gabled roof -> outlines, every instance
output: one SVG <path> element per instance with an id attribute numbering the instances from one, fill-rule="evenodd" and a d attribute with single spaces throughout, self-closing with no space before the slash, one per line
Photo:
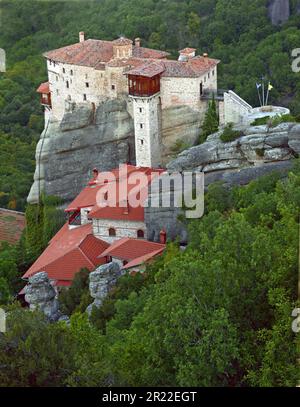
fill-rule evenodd
<path id="1" fill-rule="evenodd" d="M 87 224 L 70 229 L 68 224 L 66 223 L 57 234 L 53 237 L 48 246 L 36 261 L 23 276 L 23 278 L 28 278 L 40 271 L 46 271 L 50 279 L 65 282 L 72 281 L 76 273 L 82 268 L 86 268 L 91 271 L 98 265 L 105 261 L 98 257 L 110 244 L 95 237 L 92 233 L 92 224 Z"/>
<path id="2" fill-rule="evenodd" d="M 162 73 L 165 69 L 163 65 L 155 62 L 151 62 L 151 63 L 144 64 L 128 71 L 127 74 L 129 75 L 133 75 L 147 77 L 152 77 Z"/>
<path id="3" fill-rule="evenodd" d="M 43 82 L 45 83 L 41 83 L 39 87 L 37 88 L 36 92 L 39 93 L 46 93 L 44 94 L 50 93 L 49 82 Z"/>
<path id="4" fill-rule="evenodd" d="M 144 221 L 144 207 L 142 206 L 147 197 L 148 191 L 148 186 L 153 178 L 153 177 L 158 176 L 165 170 L 161 169 L 154 169 L 146 167 L 127 166 L 127 177 L 123 178 L 121 173 L 116 172 L 116 181 L 109 184 L 116 191 L 115 201 L 108 202 L 108 206 L 101 206 L 100 202 L 96 202 L 94 207 L 89 214 L 89 218 L 102 219 L 124 220 L 133 221 Z M 137 192 L 137 188 L 139 185 L 139 181 L 134 184 L 129 184 L 130 177 L 141 172 L 144 176 L 145 174 L 146 185 L 142 186 Z M 136 207 L 132 206 L 130 197 L 132 196 L 138 199 L 137 194 L 140 193 L 140 198 L 141 204 Z M 120 194 L 120 190 L 127 194 L 124 202 L 124 197 Z M 103 183 L 101 187 L 105 187 Z M 100 187 L 98 191 L 102 190 Z M 110 197 L 108 194 L 108 201 Z"/>
<path id="5" fill-rule="evenodd" d="M 163 244 L 152 242 L 146 240 L 129 238 L 123 238 L 116 241 L 107 249 L 101 254 L 101 257 L 106 256 L 110 256 L 119 259 L 123 261 L 133 262 L 134 260 L 134 265 L 141 264 L 145 261 L 161 253 L 165 250 L 166 246 L 167 245 Z M 129 262 L 126 266 L 128 267 Z"/>
<path id="6" fill-rule="evenodd" d="M 17 243 L 20 239 L 22 232 L 26 225 L 25 214 L 21 212 L 18 212 L 11 210 L 0 208 L 0 242 L 5 241 L 9 243 L 13 244 Z"/>
<path id="7" fill-rule="evenodd" d="M 113 59 L 113 49 L 114 45 L 125 45 L 131 40 L 126 39 L 126 44 L 124 43 L 124 39 L 120 39 L 113 41 L 108 41 L 89 39 L 88 40 L 47 52 L 43 54 L 46 58 L 58 62 L 77 65 L 86 66 L 103 69 L 103 63 L 107 63 Z M 170 54 L 164 51 L 150 49 L 142 47 L 133 46 L 132 57 L 147 59 L 149 58 L 158 59 L 164 58 Z"/>

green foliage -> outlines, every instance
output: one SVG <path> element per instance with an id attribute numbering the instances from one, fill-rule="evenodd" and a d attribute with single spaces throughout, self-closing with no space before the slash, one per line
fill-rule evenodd
<path id="1" fill-rule="evenodd" d="M 43 316 L 36 312 L 32 312 L 22 309 L 15 309 L 8 313 L 7 322 L 7 331 L 4 335 L 0 335 L 0 386 L 16 387 L 21 386 L 29 387 L 60 386 L 64 386 L 67 378 L 74 369 L 74 361 L 73 356 L 76 348 L 71 336 L 68 328 L 64 323 L 52 324 L 48 324 Z"/>
<path id="2" fill-rule="evenodd" d="M 26 259 L 33 261 L 37 258 L 48 244 L 51 239 L 62 226 L 65 222 L 65 215 L 63 209 L 60 209 L 61 199 L 57 197 L 41 195 L 40 204 L 27 205 L 26 210 L 26 219 L 25 242 L 24 242 L 26 254 Z"/>
<path id="3" fill-rule="evenodd" d="M 233 141 L 243 136 L 244 135 L 242 131 L 236 130 L 233 129 L 233 123 L 230 123 L 226 125 L 221 135 L 220 136 L 221 141 L 225 142 L 224 143 Z"/>
<path id="4" fill-rule="evenodd" d="M 213 97 L 212 101 L 209 102 L 208 109 L 205 115 L 204 121 L 202 125 L 202 130 L 201 134 L 199 138 L 199 144 L 205 142 L 208 136 L 218 131 L 219 125 L 219 118 L 217 112 L 216 103 L 214 97 Z"/>
<path id="5" fill-rule="evenodd" d="M 93 299 L 89 296 L 89 270 L 85 269 L 81 269 L 75 276 L 72 285 L 68 288 L 62 288 L 59 296 L 60 310 L 65 314 L 70 315 L 77 311 L 84 312 L 86 308 Z"/>

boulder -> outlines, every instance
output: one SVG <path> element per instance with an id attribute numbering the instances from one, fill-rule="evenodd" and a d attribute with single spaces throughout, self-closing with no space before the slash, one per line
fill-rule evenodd
<path id="1" fill-rule="evenodd" d="M 46 272 L 40 272 L 29 278 L 28 284 L 25 288 L 25 300 L 29 305 L 30 310 L 39 310 L 43 312 L 49 321 L 53 322 L 62 319 L 66 321 L 68 320 L 68 317 L 62 315 L 62 314 L 59 310 L 59 305 L 58 301 L 56 297 L 56 292 L 51 283 Z"/>
<path id="2" fill-rule="evenodd" d="M 95 300 L 88 306 L 86 310 L 89 316 L 94 306 L 98 308 L 102 305 L 103 301 L 107 296 L 112 287 L 115 285 L 118 279 L 122 274 L 120 265 L 115 262 L 110 262 L 99 267 L 93 272 L 89 276 L 89 288 L 91 297 Z"/>

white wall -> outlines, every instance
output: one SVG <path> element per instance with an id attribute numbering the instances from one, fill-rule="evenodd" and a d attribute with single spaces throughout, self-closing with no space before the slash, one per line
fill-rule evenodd
<path id="1" fill-rule="evenodd" d="M 101 239 L 110 243 L 125 237 L 137 238 L 137 230 L 142 229 L 146 237 L 146 226 L 144 222 L 134 221 L 113 220 L 107 219 L 93 219 L 93 234 L 97 237 Z M 109 236 L 109 228 L 116 228 L 116 236 L 114 237 Z"/>
<path id="2" fill-rule="evenodd" d="M 161 165 L 161 133 L 159 117 L 160 115 L 160 101 L 159 94 L 151 97 L 132 97 L 133 101 L 135 136 L 136 166 L 152 167 L 154 168 Z"/>

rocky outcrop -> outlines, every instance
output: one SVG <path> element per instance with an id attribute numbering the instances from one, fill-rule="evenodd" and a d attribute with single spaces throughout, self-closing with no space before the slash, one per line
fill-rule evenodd
<path id="1" fill-rule="evenodd" d="M 117 100 L 104 101 L 95 111 L 92 104 L 77 105 L 72 112 L 66 112 L 61 122 L 57 122 L 50 118 L 49 124 L 42 134 L 36 150 L 36 168 L 34 180 L 28 199 L 28 203 L 36 203 L 39 191 L 43 190 L 48 195 L 57 195 L 67 202 L 73 199 L 82 189 L 91 177 L 91 171 L 95 166 L 100 170 L 109 170 L 116 167 L 121 163 L 125 163 L 134 160 L 134 131 L 132 118 L 127 110 L 126 100 Z"/>
<path id="2" fill-rule="evenodd" d="M 117 280 L 122 274 L 119 264 L 114 262 L 110 262 L 110 263 L 102 265 L 89 275 L 89 288 L 91 297 L 95 299 L 88 307 L 86 311 L 89 315 L 91 313 L 94 306 L 97 308 L 101 307 L 103 301 L 107 296 L 112 287 L 116 284 Z"/>
<path id="3" fill-rule="evenodd" d="M 55 195 L 61 197 L 63 201 L 68 202 L 74 199 L 92 176 L 91 172 L 96 166 L 101 172 L 118 167 L 120 163 L 135 163 L 134 123 L 132 117 L 132 108 L 125 99 L 108 100 L 102 103 L 95 109 L 93 105 L 87 103 L 75 105 L 66 112 L 61 122 L 56 121 L 50 118 L 42 134 L 36 149 L 36 168 L 34 176 L 34 182 L 28 197 L 28 203 L 37 203 L 40 192 L 44 191 L 47 195 Z M 200 117 L 199 113 L 186 106 L 177 106 L 172 108 L 164 109 L 161 116 L 162 136 L 162 163 L 167 164 L 172 148 L 178 139 L 184 140 L 184 142 L 192 146 L 198 137 L 200 129 Z"/>
<path id="4" fill-rule="evenodd" d="M 290 1 L 288 0 L 271 0 L 269 5 L 268 8 L 268 12 L 269 18 L 270 18 L 273 25 L 279 25 L 285 22 L 289 19 L 290 15 Z"/>
<path id="5" fill-rule="evenodd" d="M 179 171 L 195 169 L 205 172 L 206 176 L 206 184 L 211 182 L 210 179 L 222 178 L 225 172 L 228 174 L 237 172 L 241 173 L 246 167 L 248 175 L 251 171 L 257 175 L 257 168 L 260 168 L 260 174 L 264 167 L 268 172 L 270 167 L 288 167 L 290 159 L 297 156 L 300 152 L 300 125 L 293 123 L 285 123 L 271 129 L 266 126 L 263 126 L 238 128 L 244 135 L 236 140 L 224 143 L 220 139 L 221 131 L 208 137 L 206 142 L 198 146 L 193 147 L 183 152 L 174 160 L 168 164 L 167 169 Z M 215 176 L 210 176 L 213 172 Z M 227 175 L 227 179 L 231 177 Z"/>
<path id="6" fill-rule="evenodd" d="M 40 272 L 29 278 L 29 282 L 25 289 L 25 301 L 28 303 L 31 310 L 38 310 L 42 311 L 50 322 L 62 320 L 68 321 L 68 317 L 62 314 L 59 310 L 59 303 L 56 297 L 56 292 L 51 284 L 46 272 Z"/>

